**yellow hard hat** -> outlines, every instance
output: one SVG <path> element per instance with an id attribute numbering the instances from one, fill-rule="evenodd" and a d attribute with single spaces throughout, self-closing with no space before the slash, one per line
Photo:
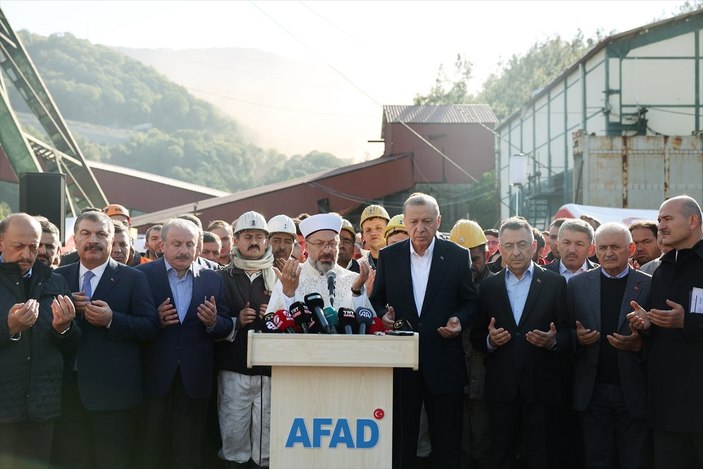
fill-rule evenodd
<path id="1" fill-rule="evenodd" d="M 360 226 L 363 226 L 363 224 L 367 219 L 376 218 L 382 218 L 389 222 L 390 217 L 386 209 L 379 205 L 368 205 L 363 211 L 360 218 Z"/>
<path id="2" fill-rule="evenodd" d="M 395 232 L 403 232 L 407 233 L 407 228 L 405 227 L 402 214 L 399 214 L 392 217 L 388 223 L 385 229 L 384 234 L 384 238 L 388 238 L 389 235 Z"/>
<path id="3" fill-rule="evenodd" d="M 457 221 L 451 230 L 448 238 L 453 242 L 467 249 L 471 249 L 487 243 L 487 238 L 486 238 L 482 228 L 474 221 L 463 219 Z"/>
<path id="4" fill-rule="evenodd" d="M 109 217 L 117 215 L 121 215 L 127 217 L 128 220 L 131 220 L 130 214 L 126 207 L 122 205 L 118 204 L 108 204 L 102 211 Z"/>

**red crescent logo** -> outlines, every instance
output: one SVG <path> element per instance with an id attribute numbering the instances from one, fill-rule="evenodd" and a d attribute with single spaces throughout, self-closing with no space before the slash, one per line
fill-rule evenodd
<path id="1" fill-rule="evenodd" d="M 385 414 L 384 410 L 379 408 L 378 408 L 373 411 L 373 416 L 376 420 L 380 420 L 384 418 Z"/>

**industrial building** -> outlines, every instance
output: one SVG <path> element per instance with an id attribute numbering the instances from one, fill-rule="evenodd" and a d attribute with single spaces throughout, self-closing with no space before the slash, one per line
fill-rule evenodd
<path id="1" fill-rule="evenodd" d="M 698 10 L 605 38 L 544 88 L 534 93 L 532 98 L 496 127 L 496 161 L 502 218 L 518 213 L 540 228 L 545 225 L 561 205 L 568 203 L 625 208 L 656 209 L 664 198 L 684 193 L 703 201 L 703 141 L 701 137 L 701 63 L 703 11 Z"/>

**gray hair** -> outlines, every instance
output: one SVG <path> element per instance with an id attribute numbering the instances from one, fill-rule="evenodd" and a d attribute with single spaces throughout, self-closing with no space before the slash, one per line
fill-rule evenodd
<path id="1" fill-rule="evenodd" d="M 188 231 L 196 236 L 196 241 L 202 238 L 202 232 L 195 223 L 189 220 L 183 218 L 177 217 L 179 218 L 173 218 L 163 225 L 161 231 L 162 240 L 165 242 L 166 241 L 168 232 L 172 229 L 182 229 Z"/>
<path id="2" fill-rule="evenodd" d="M 633 242 L 631 233 L 629 229 L 624 224 L 616 222 L 610 222 L 600 225 L 599 227 L 595 232 L 596 244 L 598 239 L 602 235 L 619 234 L 624 237 L 625 241 L 628 245 Z"/>
<path id="3" fill-rule="evenodd" d="M 673 200 L 681 203 L 681 213 L 686 217 L 695 216 L 699 220 L 699 224 L 701 223 L 702 217 L 701 209 L 699 205 L 696 200 L 691 197 L 687 195 L 681 195 L 668 199 L 669 201 Z"/>
<path id="4" fill-rule="evenodd" d="M 411 194 L 408 198 L 404 203 L 404 207 L 403 212 L 405 215 L 406 210 L 409 205 L 416 206 L 422 206 L 420 205 L 428 206 L 432 209 L 435 217 L 438 217 L 440 214 L 439 206 L 435 198 L 427 194 L 418 192 Z"/>
<path id="5" fill-rule="evenodd" d="M 506 230 L 510 230 L 514 231 L 521 230 L 526 230 L 529 235 L 530 242 L 534 242 L 534 234 L 532 226 L 524 218 L 520 217 L 512 217 L 504 220 L 501 224 L 499 228 L 499 234 L 501 234 Z"/>
<path id="6" fill-rule="evenodd" d="M 583 220 L 579 219 L 567 219 L 561 226 L 559 230 L 559 238 L 561 239 L 563 231 L 568 230 L 574 232 L 578 232 L 585 233 L 587 236 L 590 244 L 593 244 L 594 240 L 594 232 L 593 228 L 590 224 Z"/>

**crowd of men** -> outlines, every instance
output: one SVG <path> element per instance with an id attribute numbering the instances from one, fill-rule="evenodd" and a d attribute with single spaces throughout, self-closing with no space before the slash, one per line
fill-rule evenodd
<path id="1" fill-rule="evenodd" d="M 602 224 L 591 218 L 555 220 L 541 232 L 519 216 L 503 220 L 496 230 L 462 218 L 446 234 L 439 231 L 442 219 L 436 199 L 418 192 L 406 199 L 401 213 L 392 217 L 381 205 L 369 205 L 361 213 L 359 229 L 336 213 L 265 216 L 250 210 L 232 221 L 214 220 L 206 225 L 188 213 L 147 229 L 143 253 L 135 251 L 128 209 L 118 204 L 83 210 L 74 223 L 75 252 L 62 253 L 59 230 L 44 217 L 18 213 L 0 220 L 0 467 L 109 468 L 249 468 L 269 466 L 270 367 L 247 368 L 248 330 L 264 331 L 278 314 L 284 323 L 311 294 L 318 294 L 326 310 L 368 308 L 388 330 L 401 328 L 419 333 L 419 370 L 398 369 L 394 372 L 393 459 L 394 468 L 702 468 L 703 464 L 703 239 L 700 205 L 691 197 L 677 196 L 662 202 L 657 220 Z"/>

